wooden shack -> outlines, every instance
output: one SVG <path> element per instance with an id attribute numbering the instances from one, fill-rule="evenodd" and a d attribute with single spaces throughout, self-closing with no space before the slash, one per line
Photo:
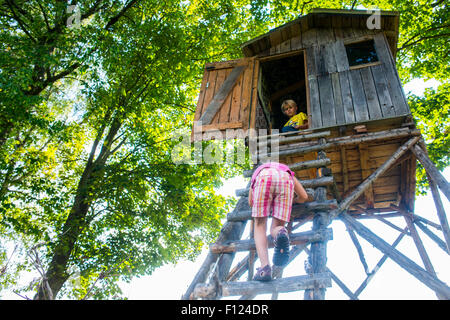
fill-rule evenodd
<path id="1" fill-rule="evenodd" d="M 330 131 L 330 139 L 338 141 L 348 137 L 381 132 L 378 139 L 368 142 L 338 145 L 327 152 L 334 180 L 341 196 L 350 192 L 366 178 L 394 152 L 412 132 L 414 125 L 411 120 L 410 112 L 395 65 L 399 17 L 397 12 L 378 12 L 316 9 L 310 13 L 243 44 L 244 59 L 206 64 L 194 121 L 201 121 L 201 127 L 195 129 L 203 133 L 202 139 L 216 138 L 215 132 L 240 129 L 246 134 L 250 133 L 249 129 L 267 129 L 271 131 L 281 128 L 287 120 L 280 108 L 282 101 L 289 98 L 296 101 L 299 110 L 307 114 L 310 126 L 309 132 Z M 403 205 L 413 211 L 415 183 L 415 159 L 405 157 L 374 184 L 352 207 L 354 211 L 373 208 L 388 208 L 392 205 Z M 282 150 L 302 146 L 302 143 L 284 142 L 280 140 L 280 161 L 291 164 L 317 158 L 315 153 L 296 155 Z M 297 171 L 299 179 L 313 179 L 316 174 L 314 169 Z M 368 29 L 368 18 L 378 13 L 379 28 Z M 397 137 L 391 134 L 393 129 L 403 130 L 403 136 Z M 383 133 L 389 134 L 383 139 Z"/>

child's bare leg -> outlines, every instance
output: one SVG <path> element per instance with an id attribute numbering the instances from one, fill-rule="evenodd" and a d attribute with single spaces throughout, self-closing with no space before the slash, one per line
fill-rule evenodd
<path id="1" fill-rule="evenodd" d="M 278 233 L 285 225 L 285 221 L 281 220 L 277 218 L 273 217 L 272 220 L 271 228 L 270 233 L 273 238 L 274 239 L 275 239 Z"/>
<path id="2" fill-rule="evenodd" d="M 267 235 L 266 236 L 267 228 L 267 217 L 262 218 L 256 217 L 254 219 L 255 223 L 254 224 L 254 239 L 257 253 L 261 263 L 261 268 L 269 264 L 268 252 Z"/>

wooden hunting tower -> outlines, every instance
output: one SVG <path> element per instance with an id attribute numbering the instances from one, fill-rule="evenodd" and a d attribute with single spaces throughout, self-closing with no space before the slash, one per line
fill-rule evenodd
<path id="1" fill-rule="evenodd" d="M 355 299 L 361 291 L 353 293 L 326 267 L 326 244 L 332 237 L 332 230 L 327 226 L 337 217 L 345 223 L 365 265 L 364 258 L 354 231 L 371 243 L 434 291 L 438 298 L 450 299 L 450 288 L 438 279 L 414 225 L 421 227 L 428 221 L 414 214 L 416 158 L 426 169 L 436 204 L 440 225 L 434 225 L 443 232 L 444 240 L 433 234 L 434 241 L 449 254 L 450 233 L 436 184 L 450 200 L 449 185 L 428 158 L 425 145 L 413 121 L 395 65 L 399 19 L 397 12 L 315 9 L 310 13 L 243 44 L 244 59 L 206 64 L 195 116 L 193 140 L 208 140 L 220 136 L 225 137 L 227 130 L 240 131 L 240 137 L 247 137 L 256 144 L 255 155 L 259 163 L 276 152 L 280 162 L 288 164 L 305 187 L 314 189 L 314 200 L 301 205 L 294 205 L 290 225 L 292 250 L 290 262 L 303 250 L 309 253 L 307 275 L 281 279 L 282 269 L 275 270 L 275 280 L 267 283 L 235 281 L 248 271 L 248 278 L 252 279 L 255 257 L 255 247 L 252 239 L 240 240 L 247 220 L 251 221 L 250 210 L 247 203 L 248 189 L 238 190 L 237 195 L 241 197 L 234 211 L 229 214 L 217 242 L 211 245 L 209 255 L 183 298 L 216 298 L 236 294 L 248 299 L 258 294 L 305 290 L 305 299 L 322 299 L 332 280 L 344 290 L 350 298 Z M 425 269 L 418 265 L 359 223 L 357 219 L 368 217 L 378 219 L 412 237 L 417 247 Z M 308 117 L 309 129 L 293 133 L 277 134 L 286 120 L 279 107 L 284 99 L 293 99 Z M 394 216 L 404 216 L 407 226 L 403 231 L 385 219 Z M 235 252 L 247 250 L 250 254 L 230 271 Z M 291 233 L 307 221 L 313 221 L 312 231 Z M 269 133 L 258 137 L 259 129 L 267 129 Z M 279 145 L 276 151 L 267 149 L 274 142 Z M 368 273 L 363 289 L 372 276 Z M 251 177 L 252 169 L 243 175 Z"/>

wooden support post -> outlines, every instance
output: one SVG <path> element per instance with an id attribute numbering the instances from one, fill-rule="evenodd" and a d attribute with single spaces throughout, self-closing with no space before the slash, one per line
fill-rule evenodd
<path id="1" fill-rule="evenodd" d="M 377 169 L 366 179 L 356 188 L 344 199 L 340 202 L 338 208 L 332 212 L 332 217 L 336 217 L 338 215 L 343 211 L 348 209 L 351 204 L 368 188 L 369 188 L 374 181 L 391 167 L 392 164 L 396 162 L 398 158 L 399 158 L 411 147 L 419 140 L 419 136 L 417 136 L 410 139 L 405 143 L 382 165 Z"/>
<path id="2" fill-rule="evenodd" d="M 361 169 L 362 179 L 366 179 L 371 173 L 370 171 L 369 154 L 368 146 L 363 144 L 361 144 L 357 147 L 359 148 Z M 368 209 L 372 209 L 374 206 L 374 197 L 372 185 L 370 184 L 364 193 L 367 207 Z"/>
<path id="3" fill-rule="evenodd" d="M 346 148 L 347 147 L 343 146 L 340 148 L 341 162 L 342 166 L 341 171 L 343 178 L 343 194 L 345 194 L 349 188 L 348 168 L 346 153 Z"/>
<path id="4" fill-rule="evenodd" d="M 425 145 L 423 142 L 424 149 L 420 148 L 420 146 L 416 145 L 411 149 L 415 155 L 419 160 L 424 167 L 426 171 L 429 184 L 435 204 L 438 216 L 442 229 L 447 246 L 447 250 L 450 255 L 450 230 L 448 222 L 442 201 L 439 194 L 437 187 L 438 186 L 450 202 L 450 189 L 449 184 L 443 176 L 435 166 L 429 158 L 426 149 Z"/>
<path id="5" fill-rule="evenodd" d="M 267 293 L 280 292 L 289 292 L 308 289 L 316 287 L 323 288 L 331 286 L 331 279 L 329 273 L 325 273 L 321 274 L 316 274 L 313 276 L 298 276 L 272 280 L 269 282 L 251 281 L 243 282 L 223 282 L 218 285 L 221 296 L 231 296 L 248 295 L 248 296 Z M 211 296 L 211 293 L 218 289 L 212 284 L 197 284 L 194 292 L 194 296 L 200 298 Z"/>
<path id="6" fill-rule="evenodd" d="M 219 271 L 219 279 L 224 279 L 228 273 L 232 260 L 234 257 L 234 253 L 231 254 L 221 255 L 209 252 L 205 260 L 185 293 L 182 297 L 183 301 L 184 300 L 192 299 L 192 294 L 195 288 L 198 283 L 203 283 L 207 279 L 210 274 L 212 265 L 213 266 L 215 262 L 216 264 L 218 259 L 223 259 L 218 263 L 222 263 L 221 269 Z M 240 239 L 240 238 L 245 227 L 247 220 L 242 222 L 226 222 L 222 228 L 218 237 L 218 242 L 224 241 L 228 239 Z M 236 211 L 248 204 L 246 203 L 246 199 L 242 198 L 238 202 L 236 206 Z"/>
<path id="7" fill-rule="evenodd" d="M 384 241 L 384 240 L 380 238 L 363 225 L 347 214 L 343 212 L 340 216 L 342 220 L 351 225 L 354 230 L 361 236 L 381 251 L 389 256 L 394 261 L 424 284 L 434 291 L 440 294 L 447 299 L 450 299 L 450 288 L 445 283 L 433 276 L 410 259 Z"/>
<path id="8" fill-rule="evenodd" d="M 421 222 L 417 220 L 413 220 L 414 224 L 418 226 L 428 237 L 432 240 L 443 250 L 448 254 L 449 254 L 447 246 L 447 244 L 443 241 L 435 234 L 430 230 Z"/>
<path id="9" fill-rule="evenodd" d="M 438 217 L 446 243 L 448 252 L 450 255 L 450 230 L 445 210 L 436 185 L 431 179 L 428 179 L 430 187 L 435 204 Z"/>
<path id="10" fill-rule="evenodd" d="M 432 180 L 437 184 L 443 193 L 447 198 L 450 202 L 450 185 L 429 158 L 425 151 L 417 145 L 416 145 L 411 149 L 415 155 L 419 160 Z"/>
<path id="11" fill-rule="evenodd" d="M 369 268 L 365 259 L 365 257 L 361 246 L 358 240 L 356 235 L 351 227 L 352 226 L 347 225 L 347 230 L 352 241 L 355 246 L 361 262 L 364 268 L 365 273 L 368 274 L 369 274 Z"/>
<path id="12" fill-rule="evenodd" d="M 317 274 L 326 272 L 327 250 L 327 241 L 319 241 L 311 244 L 311 252 L 309 256 L 309 264 L 312 266 L 311 271 L 313 274 Z M 331 211 L 318 211 L 313 219 L 313 223 L 312 230 L 318 232 L 323 232 L 330 223 L 329 212 Z M 315 287 L 314 289 L 308 289 L 304 291 L 304 300 L 325 300 L 325 288 L 319 288 Z M 327 189 L 324 187 L 320 187 L 315 190 L 315 201 L 322 202 L 327 200 L 327 195 L 326 197 Z M 327 157 L 324 151 L 318 151 L 318 159 L 323 159 Z M 318 178 L 322 177 L 325 168 L 323 167 L 317 171 Z M 321 138 L 319 142 L 322 146 L 326 143 L 325 139 Z"/>
<path id="13" fill-rule="evenodd" d="M 356 297 L 360 296 L 359 295 L 364 289 L 368 284 L 384 263 L 387 259 L 389 255 L 385 254 L 383 256 L 372 270 L 354 293 L 355 298 Z M 407 229 L 406 227 L 403 231 L 394 242 L 391 247 L 394 248 L 399 244 L 401 240 L 407 233 Z"/>
<path id="14" fill-rule="evenodd" d="M 417 231 L 413 223 L 411 216 L 405 215 L 404 217 L 418 251 L 426 270 L 432 275 L 436 277 L 436 274 L 428 255 Z M 445 299 L 445 297 L 438 293 L 436 293 L 439 300 Z"/>

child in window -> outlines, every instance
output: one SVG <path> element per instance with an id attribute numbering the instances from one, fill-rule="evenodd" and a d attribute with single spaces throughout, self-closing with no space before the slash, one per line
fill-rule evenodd
<path id="1" fill-rule="evenodd" d="M 288 233 L 285 227 L 285 223 L 289 221 L 293 202 L 302 203 L 308 199 L 308 195 L 299 181 L 295 178 L 294 173 L 287 165 L 275 162 L 269 162 L 258 167 L 252 176 L 248 200 L 252 210 L 252 216 L 254 219 L 254 237 L 257 253 L 262 266 L 258 268 L 253 280 L 260 281 L 268 281 L 272 280 L 272 269 L 269 263 L 268 254 L 268 246 L 266 233 L 268 217 L 272 208 L 272 223 L 270 232 L 274 240 L 275 247 L 273 258 L 273 264 L 280 266 L 284 265 L 288 262 L 289 256 L 289 240 Z M 298 196 L 294 198 L 294 193 Z"/>
<path id="2" fill-rule="evenodd" d="M 294 100 L 286 100 L 282 102 L 281 108 L 282 112 L 290 118 L 288 122 L 284 126 L 281 131 L 284 132 L 303 130 L 308 128 L 308 119 L 305 113 L 301 112 L 297 114 L 297 109 L 298 109 L 297 105 Z"/>

